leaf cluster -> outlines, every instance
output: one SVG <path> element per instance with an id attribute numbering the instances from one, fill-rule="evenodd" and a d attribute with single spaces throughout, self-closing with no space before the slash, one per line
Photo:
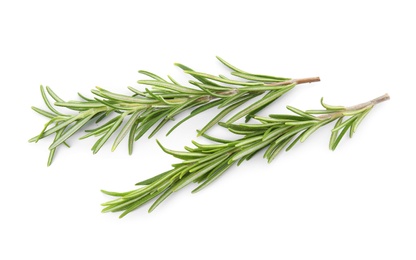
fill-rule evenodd
<path id="1" fill-rule="evenodd" d="M 185 151 L 175 151 L 165 148 L 158 142 L 163 151 L 181 160 L 180 162 L 173 165 L 172 169 L 136 184 L 140 187 L 131 191 L 121 193 L 105 191 L 101 192 L 118 198 L 101 204 L 105 207 L 102 212 L 122 212 L 120 217 L 122 217 L 153 199 L 157 198 L 151 206 L 149 212 L 153 211 L 157 206 L 173 193 L 192 183 L 199 184 L 192 192 L 198 192 L 220 177 L 234 164 L 240 165 L 244 160 L 249 160 L 260 151 L 265 150 L 263 156 L 270 162 L 283 150 L 289 151 L 297 142 L 303 142 L 318 129 L 327 124 L 336 121 L 330 138 L 329 147 L 333 150 L 337 147 L 340 141 L 349 129 L 351 137 L 364 117 L 369 113 L 375 102 L 369 102 L 349 108 L 338 106 L 326 105 L 321 98 L 323 109 L 303 111 L 290 106 L 286 106 L 293 114 L 273 114 L 266 117 L 254 116 L 258 123 L 246 123 L 242 124 L 226 123 L 219 124 L 227 128 L 232 132 L 243 137 L 236 140 L 224 140 L 202 133 L 205 138 L 215 143 L 212 144 L 203 144 L 193 141 L 194 148 L 185 147 Z"/>
<path id="2" fill-rule="evenodd" d="M 190 86 L 185 86 L 177 82 L 170 76 L 166 79 L 147 71 L 138 71 L 150 79 L 138 80 L 139 84 L 146 86 L 144 92 L 128 86 L 131 95 L 118 94 L 99 87 L 92 90 L 93 98 L 88 98 L 83 95 L 78 94 L 81 99 L 76 101 L 64 101 L 48 87 L 41 86 L 41 95 L 49 111 L 34 107 L 33 110 L 49 119 L 40 133 L 28 141 L 35 142 L 51 135 L 56 135 L 49 148 L 50 152 L 47 165 L 50 165 L 57 147 L 66 143 L 71 136 L 87 126 L 86 134 L 79 139 L 83 139 L 93 136 L 98 138 L 91 150 L 96 154 L 111 137 L 115 136 L 112 148 L 113 152 L 121 141 L 127 137 L 129 154 L 133 153 L 133 143 L 150 131 L 149 138 L 153 136 L 167 123 L 178 115 L 192 108 L 186 117 L 177 123 L 168 131 L 167 135 L 187 120 L 213 107 L 220 109 L 219 113 L 213 118 L 200 130 L 201 135 L 243 104 L 257 96 L 264 94 L 261 98 L 245 108 L 233 114 L 226 123 L 230 124 L 245 116 L 247 122 L 252 116 L 277 99 L 296 85 L 292 79 L 246 72 L 217 57 L 222 64 L 231 69 L 231 74 L 237 79 L 231 79 L 222 75 L 216 76 L 209 74 L 195 71 L 182 64 L 174 64 L 194 78 L 189 81 Z M 59 108 L 70 109 L 70 113 L 61 112 Z M 93 124 L 97 125 L 91 128 Z"/>

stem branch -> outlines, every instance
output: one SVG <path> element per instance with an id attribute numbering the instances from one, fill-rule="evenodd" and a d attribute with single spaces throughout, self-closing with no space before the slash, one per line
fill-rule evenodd
<path id="1" fill-rule="evenodd" d="M 390 97 L 387 93 L 383 95 L 369 101 L 363 103 L 348 107 L 338 112 L 331 113 L 318 116 L 318 118 L 323 119 L 336 118 L 343 115 L 344 112 L 352 111 L 356 111 L 364 108 L 376 105 L 382 102 L 386 101 L 390 99 Z"/>
<path id="2" fill-rule="evenodd" d="M 265 84 L 267 86 L 278 86 L 287 85 L 295 83 L 297 85 L 305 83 L 319 82 L 320 80 L 320 78 L 318 77 L 308 77 L 310 78 L 294 79 L 286 81 L 278 82 L 277 82 Z"/>
<path id="3" fill-rule="evenodd" d="M 346 111 L 350 111 L 359 110 L 366 107 L 371 106 L 373 106 L 379 103 L 386 101 L 390 99 L 390 97 L 387 93 L 381 96 L 371 100 L 354 106 L 348 107 L 347 106 Z"/>
<path id="4" fill-rule="evenodd" d="M 288 80 L 286 81 L 276 82 L 264 84 L 264 86 L 282 86 L 289 85 L 294 83 L 297 85 L 305 83 L 319 82 L 321 78 L 317 77 L 308 77 L 310 78 L 294 79 Z M 226 95 L 233 95 L 237 93 L 238 93 L 238 88 L 236 88 L 231 90 L 220 92 L 217 94 Z"/>

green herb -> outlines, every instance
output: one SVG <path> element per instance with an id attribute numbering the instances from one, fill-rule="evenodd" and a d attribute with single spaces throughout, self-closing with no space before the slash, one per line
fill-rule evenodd
<path id="1" fill-rule="evenodd" d="M 261 123 L 255 124 L 231 124 L 221 123 L 221 125 L 228 128 L 231 132 L 245 136 L 240 139 L 234 141 L 215 138 L 206 134 L 201 134 L 217 144 L 201 144 L 193 141 L 195 148 L 185 147 L 186 151 L 175 151 L 165 148 L 158 142 L 163 151 L 183 161 L 173 165 L 172 169 L 156 176 L 136 184 L 142 187 L 131 191 L 121 193 L 102 191 L 104 193 L 118 198 L 101 204 L 105 207 L 102 212 L 122 212 L 120 218 L 153 199 L 157 198 L 148 211 L 151 212 L 170 195 L 191 183 L 200 184 L 192 192 L 197 192 L 204 188 L 222 175 L 234 164 L 240 165 L 244 160 L 248 160 L 261 150 L 265 149 L 264 157 L 270 162 L 284 149 L 289 150 L 298 142 L 303 142 L 314 132 L 321 127 L 336 120 L 331 136 L 329 146 L 334 151 L 345 134 L 349 130 L 351 138 L 362 120 L 376 104 L 388 100 L 389 96 L 387 94 L 370 101 L 351 107 L 331 106 L 321 102 L 324 109 L 303 111 L 289 106 L 287 108 L 292 111 L 293 115 L 278 114 L 267 117 L 253 116 Z"/>
<path id="2" fill-rule="evenodd" d="M 153 136 L 168 122 L 186 110 L 193 109 L 185 118 L 176 124 L 168 131 L 167 135 L 185 121 L 210 108 L 217 107 L 222 110 L 202 128 L 200 134 L 202 134 L 240 106 L 257 96 L 265 94 L 262 98 L 233 115 L 226 123 L 231 123 L 246 116 L 246 122 L 253 115 L 299 84 L 319 81 L 319 78 L 292 79 L 272 76 L 248 73 L 239 69 L 222 59 L 217 57 L 220 62 L 232 70 L 231 74 L 239 79 L 229 79 L 222 75 L 218 76 L 194 71 L 188 67 L 181 64 L 174 64 L 195 79 L 188 82 L 194 87 L 183 86 L 168 75 L 169 81 L 148 71 L 138 71 L 151 79 L 145 80 L 139 80 L 138 83 L 152 87 L 142 92 L 129 86 L 132 96 L 114 93 L 99 87 L 93 90 L 94 98 L 88 98 L 80 94 L 81 101 L 64 101 L 47 86 L 46 90 L 41 86 L 42 97 L 50 112 L 32 106 L 33 110 L 49 119 L 40 134 L 30 139 L 29 142 L 36 142 L 54 133 L 55 138 L 49 148 L 50 153 L 47 165 L 51 164 L 56 148 L 63 144 L 74 134 L 87 125 L 94 121 L 98 123 L 106 118 L 107 122 L 99 125 L 95 128 L 86 130 L 86 134 L 80 140 L 92 136 L 100 137 L 92 147 L 93 153 L 97 153 L 113 134 L 118 133 L 112 147 L 113 152 L 124 138 L 128 135 L 128 148 L 130 155 L 133 150 L 133 143 L 153 128 L 149 138 Z M 75 111 L 75 114 L 65 114 L 58 111 L 56 107 L 62 107 Z M 51 103 L 47 94 L 56 102 Z"/>

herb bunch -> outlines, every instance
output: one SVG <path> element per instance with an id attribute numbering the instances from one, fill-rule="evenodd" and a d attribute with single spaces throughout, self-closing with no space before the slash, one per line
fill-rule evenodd
<path id="1" fill-rule="evenodd" d="M 195 79 L 189 81 L 192 87 L 182 85 L 169 76 L 167 80 L 150 72 L 141 70 L 140 73 L 149 77 L 150 79 L 137 81 L 140 84 L 150 86 L 143 91 L 128 86 L 132 96 L 114 93 L 99 87 L 93 90 L 94 97 L 90 99 L 78 93 L 82 100 L 78 101 L 64 101 L 48 87 L 41 86 L 41 95 L 49 111 L 32 106 L 33 110 L 49 119 L 40 134 L 30 139 L 29 142 L 36 142 L 50 135 L 56 135 L 49 149 L 48 166 L 52 163 L 56 148 L 63 144 L 68 146 L 66 142 L 70 137 L 84 127 L 92 122 L 98 124 L 104 119 L 108 120 L 94 128 L 85 130 L 86 134 L 79 139 L 95 136 L 99 138 L 91 148 L 95 155 L 109 139 L 118 132 L 111 149 L 114 151 L 121 141 L 128 135 L 128 148 L 130 155 L 133 150 L 133 143 L 152 129 L 149 138 L 153 136 L 168 122 L 181 113 L 192 108 L 188 116 L 177 123 L 168 131 L 167 135 L 184 122 L 202 112 L 214 107 L 220 108 L 220 112 L 201 129 L 200 134 L 205 132 L 243 104 L 257 96 L 264 94 L 262 98 L 245 108 L 232 115 L 226 124 L 230 124 L 246 116 L 246 122 L 255 114 L 284 94 L 299 84 L 319 81 L 319 78 L 292 79 L 246 72 L 217 57 L 220 62 L 233 71 L 230 73 L 238 79 L 231 79 L 221 75 L 217 76 L 195 71 L 184 65 L 176 63 L 185 73 L 190 75 Z M 68 114 L 58 111 L 58 107 L 67 108 L 77 113 Z M 54 103 L 50 102 L 48 95 L 53 99 Z"/>
<path id="2" fill-rule="evenodd" d="M 334 106 L 325 104 L 321 98 L 323 109 L 303 111 L 293 107 L 286 107 L 295 114 L 273 114 L 268 117 L 252 116 L 260 123 L 252 124 L 219 123 L 233 133 L 244 136 L 237 140 L 225 140 L 216 138 L 200 132 L 203 137 L 215 142 L 214 144 L 201 144 L 193 141 L 195 148 L 185 147 L 185 151 L 175 151 L 165 148 L 158 142 L 163 151 L 183 161 L 172 165 L 172 169 L 136 184 L 139 188 L 126 192 L 117 192 L 101 191 L 106 194 L 117 198 L 102 204 L 105 207 L 102 212 L 122 212 L 120 218 L 155 198 L 157 198 L 151 206 L 149 212 L 153 211 L 157 206 L 173 193 L 192 183 L 200 184 L 192 192 L 198 192 L 217 179 L 229 169 L 234 164 L 238 165 L 251 158 L 265 148 L 263 157 L 267 159 L 269 163 L 283 150 L 289 151 L 296 143 L 305 141 L 310 135 L 323 126 L 332 122 L 336 121 L 330 137 L 329 148 L 334 151 L 341 140 L 349 130 L 349 137 L 352 137 L 360 123 L 376 104 L 388 100 L 390 96 L 386 94 L 370 101 L 350 107 Z"/>

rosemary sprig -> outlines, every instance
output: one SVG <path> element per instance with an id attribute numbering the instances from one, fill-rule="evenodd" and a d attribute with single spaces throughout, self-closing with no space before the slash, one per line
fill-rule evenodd
<path id="1" fill-rule="evenodd" d="M 298 141 L 303 142 L 314 132 L 321 127 L 336 120 L 331 136 L 329 146 L 331 150 L 335 150 L 341 140 L 348 130 L 351 138 L 362 120 L 376 104 L 388 100 L 390 96 L 386 94 L 375 99 L 352 107 L 332 106 L 325 104 L 321 98 L 322 110 L 308 110 L 304 111 L 288 106 L 287 109 L 295 113 L 291 115 L 283 114 L 273 114 L 268 117 L 253 116 L 261 123 L 255 124 L 220 124 L 236 134 L 243 135 L 243 137 L 235 141 L 219 139 L 205 134 L 201 134 L 217 144 L 201 144 L 193 141 L 195 148 L 185 147 L 185 151 L 175 151 L 165 148 L 158 142 L 163 151 L 183 161 L 173 165 L 172 169 L 149 179 L 136 183 L 142 187 L 123 193 L 105 191 L 101 192 L 118 198 L 101 204 L 105 207 L 102 212 L 122 212 L 120 218 L 153 199 L 158 197 L 148 211 L 151 212 L 170 195 L 193 182 L 200 184 L 192 192 L 197 192 L 204 188 L 222 175 L 234 164 L 240 165 L 244 160 L 248 160 L 261 150 L 265 149 L 264 157 L 270 163 L 284 148 L 288 152 Z"/>
<path id="2" fill-rule="evenodd" d="M 171 77 L 167 80 L 150 72 L 142 70 L 138 72 L 147 76 L 149 80 L 138 80 L 139 84 L 151 86 L 143 92 L 129 86 L 129 90 L 133 92 L 132 96 L 114 93 L 99 87 L 91 91 L 95 98 L 91 99 L 79 94 L 82 100 L 78 101 L 64 101 L 47 86 L 45 90 L 41 85 L 41 95 L 50 112 L 32 106 L 33 110 L 49 119 L 40 134 L 30 139 L 29 142 L 36 142 L 54 133 L 55 138 L 49 148 L 50 153 L 47 165 L 51 164 L 56 148 L 67 141 L 74 134 L 94 120 L 97 124 L 105 118 L 107 122 L 92 129 L 84 130 L 88 133 L 79 139 L 83 139 L 92 136 L 100 137 L 92 147 L 93 153 L 97 153 L 113 134 L 118 132 L 112 147 L 113 152 L 121 141 L 128 135 L 128 148 L 130 155 L 133 150 L 133 143 L 139 139 L 152 128 L 149 138 L 153 136 L 169 121 L 186 110 L 193 109 L 185 118 L 176 124 L 168 131 L 167 135 L 185 121 L 210 108 L 218 107 L 221 111 L 205 125 L 199 133 L 202 134 L 219 122 L 226 116 L 243 104 L 257 96 L 265 94 L 262 98 L 236 113 L 226 123 L 232 123 L 245 116 L 247 121 L 256 113 L 299 84 L 319 81 L 318 77 L 299 79 L 294 79 L 249 73 L 235 67 L 221 58 L 217 57 L 220 62 L 232 70 L 231 74 L 240 79 L 230 79 L 222 75 L 216 76 L 201 72 L 197 72 L 182 64 L 174 64 L 196 80 L 190 80 L 191 87 L 180 84 Z M 65 114 L 58 111 L 56 107 L 63 107 L 76 112 L 75 114 Z M 48 98 L 48 94 L 56 102 L 52 104 Z"/>

